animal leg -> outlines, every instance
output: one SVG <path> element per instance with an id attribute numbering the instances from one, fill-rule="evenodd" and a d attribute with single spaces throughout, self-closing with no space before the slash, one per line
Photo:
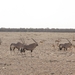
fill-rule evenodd
<path id="1" fill-rule="evenodd" d="M 33 49 L 32 51 L 31 49 L 31 57 L 33 57 L 32 54 Z"/>
<path id="2" fill-rule="evenodd" d="M 23 49 L 23 51 L 26 58 L 26 56 L 25 49 Z"/>
<path id="3" fill-rule="evenodd" d="M 62 48 L 59 48 L 59 50 L 62 50 Z"/>

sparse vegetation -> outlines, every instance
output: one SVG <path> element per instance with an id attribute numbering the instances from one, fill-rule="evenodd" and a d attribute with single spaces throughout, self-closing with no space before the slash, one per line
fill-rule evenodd
<path id="1" fill-rule="evenodd" d="M 0 46 L 0 75 L 75 75 L 75 46 L 73 39 L 73 35 L 74 37 L 75 33 L 56 33 L 58 32 L 53 33 L 39 32 L 41 33 L 35 32 L 19 32 L 19 33 L 17 32 L 13 33 L 15 32 L 9 33 L 11 32 L 0 32 L 0 36 L 4 38 L 1 38 L 2 42 L 2 44 Z M 28 56 L 22 55 L 21 53 L 17 54 L 16 50 L 18 50 L 19 49 L 19 52 L 24 49 L 20 49 L 21 48 L 25 46 L 21 45 L 23 46 L 16 45 L 19 47 L 18 49 L 16 47 L 15 50 L 14 48 L 14 44 L 15 44 L 17 44 L 19 42 L 23 44 L 23 42 L 19 39 L 22 37 L 23 37 L 25 42 L 27 45 L 28 46 L 33 43 L 35 43 L 29 38 L 34 38 L 33 40 L 35 41 L 36 40 L 35 44 L 36 42 L 38 43 L 38 47 L 32 50 L 34 51 L 32 52 L 34 57 L 33 58 L 30 56 L 31 50 L 30 48 L 28 52 L 26 49 L 22 52 L 26 51 L 26 55 Z M 56 46 L 55 40 L 60 40 L 57 38 L 62 38 L 60 37 L 65 38 L 66 38 L 73 41 L 73 42 L 71 42 L 74 47 L 73 48 L 73 49 L 68 50 L 67 48 L 67 51 L 61 50 L 62 51 L 58 50 L 57 44 Z M 62 44 L 69 43 L 69 41 L 63 39 L 59 42 L 60 41 L 56 41 L 57 43 Z M 12 51 L 10 51 L 10 43 L 13 47 L 11 47 L 11 49 Z M 10 53 L 13 52 L 13 54 L 12 56 Z M 13 51 L 13 48 L 14 50 L 15 52 L 15 54 Z M 72 50 L 72 55 L 70 51 Z M 33 35 L 36 34 L 37 36 Z M 14 43 L 13 45 L 12 43 Z"/>
<path id="2" fill-rule="evenodd" d="M 0 32 L 75 32 L 75 29 L 57 29 L 51 28 L 53 29 L 45 28 L 46 29 L 42 28 L 0 28 Z"/>

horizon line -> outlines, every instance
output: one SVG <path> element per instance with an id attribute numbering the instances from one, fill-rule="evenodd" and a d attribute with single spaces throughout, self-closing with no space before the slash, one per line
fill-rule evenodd
<path id="1" fill-rule="evenodd" d="M 25 27 L 21 28 L 23 27 L 16 28 L 18 27 L 15 28 L 7 27 L 0 27 L 0 29 L 4 29 L 2 28 L 7 29 L 32 29 L 30 28 L 35 29 L 75 29 L 75 28 L 48 28 L 50 27 L 42 28 L 32 28 L 34 27 L 26 28 L 28 27 L 24 28 Z"/>

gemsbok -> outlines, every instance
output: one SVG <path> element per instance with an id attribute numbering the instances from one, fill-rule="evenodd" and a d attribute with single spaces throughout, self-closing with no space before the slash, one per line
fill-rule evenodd
<path id="1" fill-rule="evenodd" d="M 68 39 L 67 39 L 69 43 L 59 44 L 59 50 L 62 50 L 64 47 L 64 50 L 68 50 L 66 49 L 71 48 L 72 44 Z"/>
<path id="2" fill-rule="evenodd" d="M 15 49 L 15 48 L 19 50 L 17 51 L 20 51 L 24 45 L 22 43 L 18 42 L 16 43 L 11 43 L 10 47 L 10 51 L 14 51 Z"/>
<path id="3" fill-rule="evenodd" d="M 33 39 L 32 39 L 35 43 L 30 44 L 28 45 L 24 45 L 23 50 L 22 48 L 20 52 L 22 52 L 20 53 L 27 51 L 25 50 L 31 51 L 31 56 L 32 58 L 32 53 L 34 49 L 38 46 L 38 43 Z"/>

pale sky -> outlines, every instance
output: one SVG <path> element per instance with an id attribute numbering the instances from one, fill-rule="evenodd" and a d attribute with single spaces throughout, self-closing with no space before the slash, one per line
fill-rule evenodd
<path id="1" fill-rule="evenodd" d="M 0 29 L 1 27 L 10 28 L 75 28 L 75 0 L 0 0 Z"/>

